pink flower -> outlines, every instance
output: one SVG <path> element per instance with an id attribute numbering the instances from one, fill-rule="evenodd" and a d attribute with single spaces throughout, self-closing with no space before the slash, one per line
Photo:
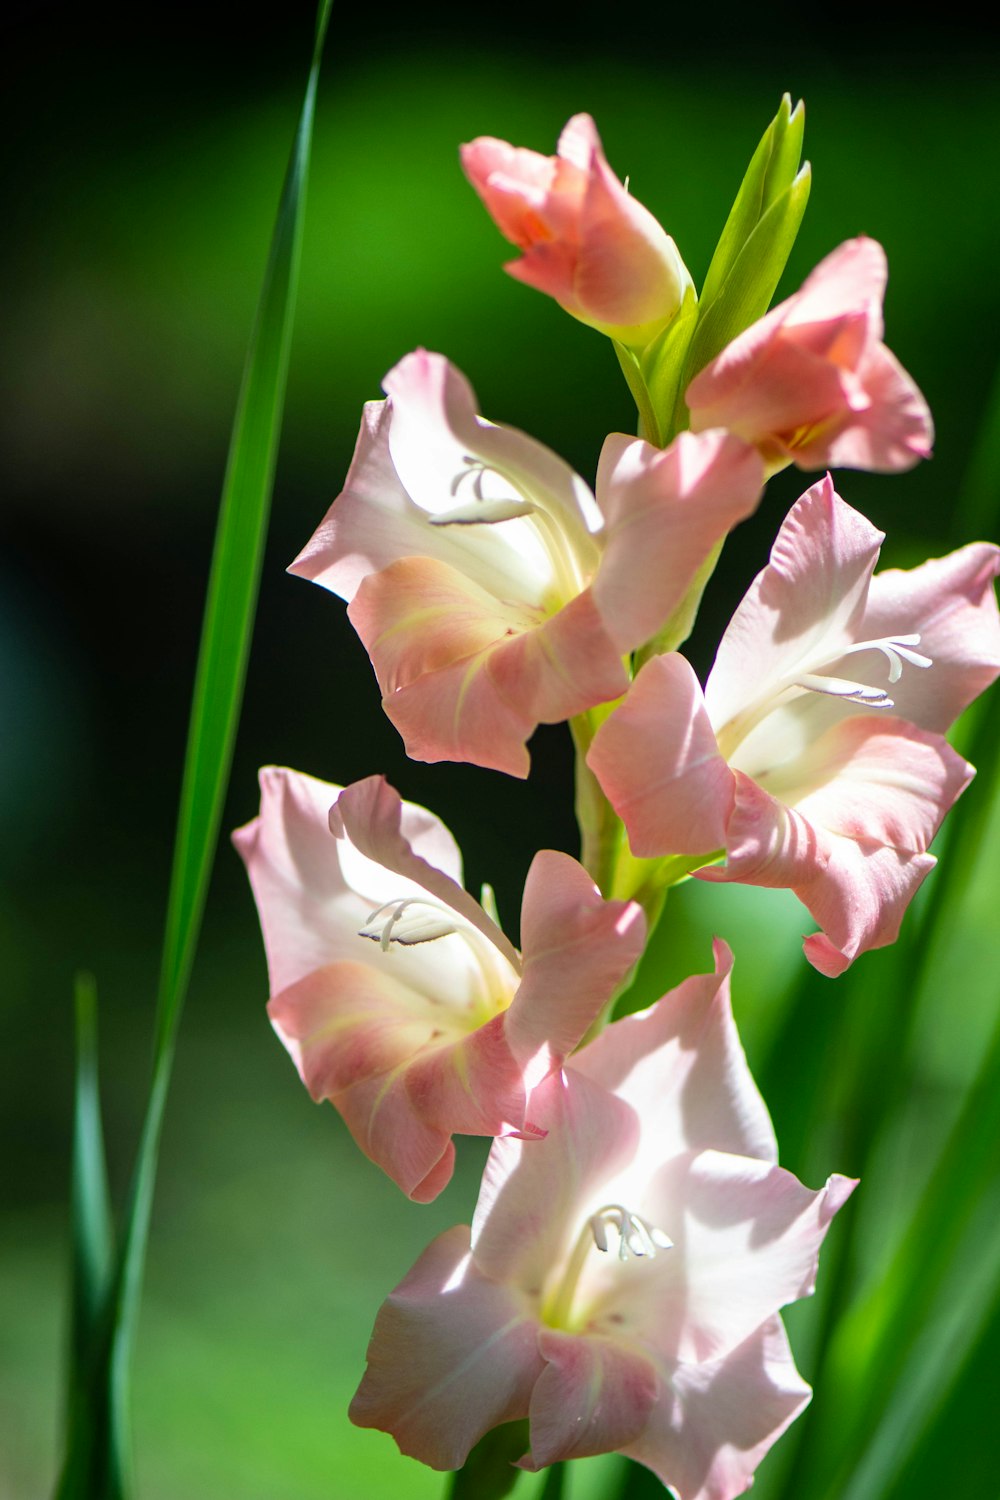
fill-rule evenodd
<path id="1" fill-rule="evenodd" d="M 723 636 L 704 696 L 689 664 L 677 653 L 652 659 L 639 674 L 626 699 L 596 735 L 588 761 L 627 829 L 634 854 L 725 852 L 725 864 L 698 870 L 698 878 L 793 889 L 823 929 L 805 940 L 806 957 L 825 974 L 838 975 L 861 952 L 894 942 L 905 907 L 935 861 L 926 851 L 945 813 L 975 773 L 942 737 L 956 716 L 1000 672 L 1000 627 L 993 585 L 1000 554 L 995 546 L 977 543 L 914 569 L 873 574 L 883 536 L 838 497 L 828 476 L 799 499 L 780 529 L 768 566 L 758 575 Z"/>
<path id="2" fill-rule="evenodd" d="M 769 464 L 777 469 L 792 461 L 802 469 L 843 466 L 872 470 L 899 471 L 930 455 L 934 432 L 928 407 L 917 387 L 883 343 L 882 301 L 888 273 L 884 251 L 876 241 L 859 238 L 844 243 L 821 262 L 799 291 L 741 334 L 691 382 L 686 393 L 693 431 L 722 426 L 756 444 Z"/>
<path id="3" fill-rule="evenodd" d="M 520 1462 L 527 1469 L 617 1449 L 651 1468 L 683 1500 L 728 1500 L 749 1488 L 756 1465 L 810 1396 L 798 1375 L 777 1310 L 812 1291 L 820 1242 L 855 1183 L 836 1175 L 816 1194 L 776 1165 L 776 1145 L 767 1112 L 747 1069 L 728 1004 L 729 951 L 716 944 L 716 974 L 690 978 L 646 1012 L 615 1023 L 537 1091 L 534 1106 L 548 1134 L 540 1142 L 495 1141 L 471 1228 L 458 1226 L 436 1239 L 379 1311 L 368 1354 L 368 1368 L 350 1409 L 352 1421 L 391 1432 L 402 1451 L 440 1470 L 459 1467 L 480 1435 L 505 1421 L 530 1418 L 530 1451 Z"/>
<path id="4" fill-rule="evenodd" d="M 523 958 L 480 904 L 462 888 L 461 854 L 446 827 L 428 811 L 402 800 L 382 777 L 370 777 L 343 790 L 290 770 L 272 767 L 261 770 L 261 815 L 233 835 L 247 868 L 262 923 L 272 995 L 268 1015 L 314 1099 L 332 1101 L 361 1149 L 417 1201 L 431 1201 L 452 1177 L 455 1134 L 539 1133 L 529 1117 L 531 1089 L 572 1051 L 642 952 L 645 924 L 638 906 L 603 900 L 578 862 L 553 850 L 537 853 L 526 879 L 521 921 Z"/>
<path id="5" fill-rule="evenodd" d="M 673 242 L 650 212 L 634 199 L 609 169 L 593 119 L 584 113 L 570 119 L 559 139 L 557 156 L 552 158 L 484 136 L 461 148 L 462 167 L 504 236 L 524 253 L 505 268 L 512 276 L 554 297 L 571 315 L 627 344 L 642 348 L 674 317 L 692 280 Z"/>
<path id="6" fill-rule="evenodd" d="M 563 460 L 521 432 L 491 424 L 476 415 L 476 398 L 462 375 L 441 356 L 419 351 L 406 357 L 385 379 L 389 401 L 368 404 L 345 489 L 290 570 L 348 599 L 348 614 L 372 658 L 388 715 L 414 759 L 468 761 L 524 777 L 530 765 L 525 743 L 539 722 L 559 722 L 621 695 L 629 683 L 622 657 L 654 635 L 677 607 L 710 549 L 758 503 L 763 471 L 756 451 L 725 433 L 685 434 L 666 452 L 616 433 L 606 439 L 598 471 L 597 498 Z"/>

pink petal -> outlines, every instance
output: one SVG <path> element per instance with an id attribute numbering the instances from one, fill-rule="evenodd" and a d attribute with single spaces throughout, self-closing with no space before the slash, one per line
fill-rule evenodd
<path id="1" fill-rule="evenodd" d="M 643 950 L 646 926 L 641 909 L 633 902 L 605 901 L 585 870 L 572 857 L 553 851 L 540 851 L 535 857 L 527 875 L 522 906 L 523 980 L 506 1016 L 506 1033 L 515 1055 L 527 1059 L 547 1049 L 559 1063 L 576 1047 L 587 1029 L 613 997 Z"/>
<path id="2" fill-rule="evenodd" d="M 560 722 L 621 694 L 628 684 L 624 668 L 587 591 L 547 619 L 532 620 L 498 602 L 460 574 L 430 558 L 410 558 L 366 579 L 348 612 L 373 660 L 383 690 L 385 711 L 402 735 L 410 756 L 424 761 L 463 760 L 523 777 L 529 761 L 523 744 L 539 722 Z"/>
<path id="3" fill-rule="evenodd" d="M 823 466 L 854 468 L 877 472 L 900 472 L 931 456 L 934 434 L 933 421 L 926 401 L 916 384 L 891 352 L 879 342 L 868 350 L 858 369 L 858 379 L 867 399 L 864 409 L 855 413 L 839 434 L 828 436 L 821 430 L 814 440 L 795 445 L 794 461 L 806 470 Z"/>
<path id="4" fill-rule="evenodd" d="M 650 1184 L 642 1210 L 675 1244 L 650 1262 L 627 1268 L 638 1273 L 617 1278 L 612 1304 L 623 1329 L 664 1358 L 695 1362 L 719 1358 L 737 1347 L 782 1306 L 812 1293 L 820 1246 L 833 1217 L 857 1184 L 834 1175 L 818 1193 L 805 1188 L 794 1176 L 774 1164 L 710 1150 L 665 1162 Z"/>
<path id="5" fill-rule="evenodd" d="M 838 835 L 813 824 L 796 811 L 783 806 L 744 775 L 736 773 L 736 803 L 729 825 L 727 864 L 697 871 L 695 877 L 710 880 L 736 880 L 771 888 L 790 887 L 822 927 L 825 936 L 806 939 L 805 954 L 820 971 L 832 977 L 842 972 L 859 953 L 891 944 L 896 938 L 905 909 L 935 862 L 931 856 Z"/>
<path id="6" fill-rule="evenodd" d="M 653 215 L 628 192 L 609 167 L 599 146 L 594 153 L 578 228 L 579 250 L 573 282 L 573 310 L 597 325 L 633 330 L 629 342 L 646 343 L 680 307 L 684 285 L 690 280 L 673 242 Z"/>
<path id="7" fill-rule="evenodd" d="M 751 586 L 724 633 L 704 694 L 712 722 L 719 730 L 752 703 L 768 696 L 802 670 L 836 660 L 854 638 L 884 536 L 837 495 L 829 475 L 802 494 L 782 523 L 768 563 Z"/>
<path id="8" fill-rule="evenodd" d="M 877 339 L 882 337 L 881 311 L 888 274 L 885 252 L 878 241 L 862 236 L 843 243 L 825 257 L 808 276 L 799 292 L 781 306 L 788 309 L 784 322 L 792 329 L 834 319 L 847 311 L 858 310 L 870 319 L 870 336 Z"/>
<path id="9" fill-rule="evenodd" d="M 379 1311 L 368 1353 L 368 1368 L 348 1412 L 355 1425 L 391 1432 L 402 1452 L 438 1469 L 460 1468 L 476 1440 L 495 1426 L 527 1415 L 532 1387 L 543 1367 L 537 1347 L 537 1324 L 517 1290 L 493 1283 L 481 1274 L 469 1252 L 469 1229 L 460 1225 L 437 1238 Z"/>
<path id="10" fill-rule="evenodd" d="M 247 868 L 262 926 L 272 994 L 283 988 L 343 954 L 343 945 L 357 933 L 358 908 L 340 866 L 336 842 L 330 834 L 326 815 L 341 788 L 288 769 L 270 766 L 260 770 L 261 807 L 259 816 L 232 834 L 234 843 Z"/>
<path id="11" fill-rule="evenodd" d="M 638 1350 L 610 1340 L 591 1336 L 580 1336 L 542 1327 L 537 1345 L 546 1365 L 532 1391 L 530 1407 L 530 1454 L 520 1466 L 533 1471 L 555 1462 L 617 1451 L 639 1436 L 660 1393 L 660 1381 L 654 1364 Z"/>
<path id="12" fill-rule="evenodd" d="M 455 1153 L 450 1131 L 428 1123 L 414 1105 L 407 1088 L 406 1067 L 404 1062 L 397 1071 L 358 1079 L 330 1098 L 360 1150 L 386 1173 L 408 1197 L 417 1202 L 430 1202 L 448 1185 L 454 1169 Z"/>
<path id="13" fill-rule="evenodd" d="M 531 1122 L 546 1135 L 541 1140 L 525 1141 L 508 1138 L 495 1140 L 490 1152 L 473 1221 L 472 1242 L 478 1266 L 495 1280 L 516 1282 L 529 1296 L 540 1299 L 554 1270 L 564 1265 L 590 1211 L 590 1199 L 632 1159 L 638 1140 L 638 1121 L 631 1107 L 588 1078 L 567 1073 L 550 1075 L 531 1095 Z"/>
<path id="14" fill-rule="evenodd" d="M 660 1161 L 693 1150 L 711 1148 L 776 1162 L 777 1147 L 768 1111 L 751 1076 L 732 1015 L 729 988 L 732 954 L 724 942 L 714 943 L 715 973 L 690 977 L 647 1010 L 617 1021 L 572 1058 L 572 1072 L 585 1074 L 628 1101 L 641 1121 L 643 1147 Z"/>
<path id="15" fill-rule="evenodd" d="M 811 1390 L 798 1375 L 780 1318 L 774 1316 L 723 1358 L 692 1364 L 664 1364 L 662 1376 L 663 1395 L 653 1408 L 641 1434 L 625 1448 L 626 1454 L 650 1469 L 683 1500 L 732 1500 L 750 1488 L 756 1468 L 776 1440 L 809 1401 Z"/>
<path id="16" fill-rule="evenodd" d="M 691 425 L 694 432 L 721 427 L 763 447 L 769 456 L 789 453 L 787 438 L 798 431 L 835 418 L 838 429 L 850 408 L 842 372 L 836 364 L 805 346 L 780 336 L 751 343 L 743 334 L 694 379 L 684 396 L 691 411 Z"/>
<path id="17" fill-rule="evenodd" d="M 810 751 L 809 763 L 816 777 L 816 789 L 796 802 L 796 811 L 811 824 L 860 842 L 881 843 L 902 851 L 925 853 L 945 814 L 972 779 L 973 769 L 938 735 L 922 731 L 895 717 L 860 715 L 849 718 L 827 731 Z"/>
<path id="18" fill-rule="evenodd" d="M 482 199 L 501 232 L 507 239 L 522 248 L 532 243 L 539 228 L 539 208 L 550 188 L 555 174 L 553 159 L 524 148 L 516 148 L 496 138 L 481 137 L 460 147 L 461 164 L 470 182 Z"/>
<path id="19" fill-rule="evenodd" d="M 890 687 L 896 713 L 927 729 L 944 732 L 964 708 L 1000 674 L 1000 626 L 994 582 L 1000 567 L 1000 550 L 991 544 L 973 543 L 940 559 L 933 559 L 912 570 L 886 570 L 874 576 L 865 611 L 858 628 L 863 640 L 903 633 L 920 633 L 919 651 L 931 658 L 933 665 L 926 670 L 904 668 L 900 681 Z"/>
<path id="20" fill-rule="evenodd" d="M 664 452 L 643 441 L 612 433 L 605 441 L 598 470 L 597 495 L 605 520 L 603 557 L 591 590 L 597 606 L 619 651 L 632 651 L 654 636 L 681 602 L 712 548 L 756 508 L 763 486 L 763 471 L 757 450 L 722 432 L 700 434 L 683 433 Z"/>
<path id="21" fill-rule="evenodd" d="M 343 961 L 320 968 L 277 993 L 268 1004 L 268 1014 L 314 1100 L 331 1099 L 354 1082 L 387 1074 L 405 1065 L 432 1040 L 437 1030 L 432 1002 L 406 984 L 404 979 L 370 963 Z M 447 1031 L 454 1029 L 449 1017 Z"/>
<path id="22" fill-rule="evenodd" d="M 733 793 L 733 774 L 720 754 L 697 679 L 686 659 L 677 654 L 652 658 L 641 670 L 624 701 L 599 729 L 586 760 L 627 829 L 632 853 L 642 857 L 673 853 L 707 854 L 724 846 Z"/>

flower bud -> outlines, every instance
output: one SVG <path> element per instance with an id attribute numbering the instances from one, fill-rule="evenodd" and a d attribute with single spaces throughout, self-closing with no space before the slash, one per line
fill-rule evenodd
<path id="1" fill-rule="evenodd" d="M 593 119 L 586 113 L 572 117 L 560 136 L 556 157 L 547 157 L 490 137 L 481 137 L 461 148 L 462 167 L 503 234 L 524 253 L 504 267 L 512 276 L 554 297 L 574 317 L 628 345 L 641 349 L 663 329 L 679 309 L 691 279 L 673 241 L 650 212 L 634 199 L 608 166 Z"/>

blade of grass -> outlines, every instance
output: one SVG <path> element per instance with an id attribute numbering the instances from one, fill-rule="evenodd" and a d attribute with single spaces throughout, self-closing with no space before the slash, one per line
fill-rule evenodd
<path id="1" fill-rule="evenodd" d="M 71 1322 L 66 1415 L 67 1428 L 89 1432 L 87 1382 L 85 1376 L 90 1350 L 98 1328 L 113 1255 L 113 1235 L 105 1153 L 101 1121 L 97 1061 L 97 995 L 93 976 L 80 972 L 75 981 L 76 1060 L 73 1151 L 71 1176 L 72 1278 Z"/>
<path id="2" fill-rule="evenodd" d="M 157 1007 L 152 1084 L 117 1259 L 105 1282 L 97 1329 L 75 1369 L 88 1394 L 71 1419 L 66 1460 L 57 1493 L 61 1500 L 118 1500 L 131 1492 L 127 1426 L 128 1372 L 145 1255 L 160 1138 L 178 1025 L 195 953 L 218 834 L 242 698 L 281 426 L 300 259 L 305 200 L 318 76 L 332 0 L 320 0 L 310 72 L 281 197 L 265 275 L 247 355 L 226 468 L 195 681 L 174 854 Z"/>

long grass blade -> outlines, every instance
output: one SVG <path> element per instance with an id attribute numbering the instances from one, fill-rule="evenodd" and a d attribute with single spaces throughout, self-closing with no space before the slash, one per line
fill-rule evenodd
<path id="1" fill-rule="evenodd" d="M 332 0 L 320 0 L 312 61 L 302 109 L 285 179 L 238 402 L 222 494 L 195 683 L 174 853 L 158 999 L 152 1084 L 117 1260 L 105 1285 L 98 1328 L 88 1350 L 82 1380 L 89 1392 L 70 1428 L 67 1458 L 57 1493 L 62 1500 L 121 1500 L 132 1491 L 127 1438 L 127 1383 L 162 1125 L 178 1024 L 195 953 L 219 829 L 243 691 L 280 434 L 299 269 L 307 182 L 318 76 Z"/>
<path id="2" fill-rule="evenodd" d="M 113 1255 L 113 1232 L 101 1118 L 97 1058 L 97 994 L 92 975 L 80 973 L 75 981 L 76 1064 L 71 1192 L 72 1298 L 66 1418 L 67 1432 L 79 1431 L 86 1440 L 91 1431 L 87 1373 L 90 1351 L 99 1328 Z M 80 1465 L 89 1463 L 89 1453 L 80 1454 Z"/>

